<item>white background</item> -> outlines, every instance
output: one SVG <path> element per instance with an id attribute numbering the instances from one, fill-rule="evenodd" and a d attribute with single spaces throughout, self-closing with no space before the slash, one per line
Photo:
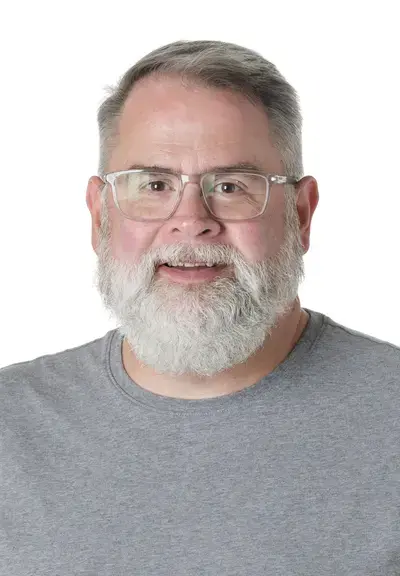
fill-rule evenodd
<path id="1" fill-rule="evenodd" d="M 97 172 L 98 146 L 96 111 L 105 96 L 104 87 L 115 82 L 137 59 L 160 45 L 180 39 L 217 39 L 235 42 L 259 51 L 276 65 L 300 94 L 304 123 L 304 170 L 319 181 L 320 201 L 312 224 L 311 249 L 305 257 L 306 279 L 300 289 L 301 305 L 321 311 L 347 326 L 400 345 L 399 275 L 400 263 L 400 212 L 399 155 L 400 111 L 399 67 L 400 45 L 396 1 L 364 2 L 250 1 L 244 2 L 163 0 L 150 3 L 111 1 L 8 2 L 0 13 L 1 90 L 0 287 L 0 367 L 83 344 L 102 335 L 116 325 L 104 309 L 93 283 L 96 257 L 90 244 L 91 222 L 85 199 L 87 179 Z"/>

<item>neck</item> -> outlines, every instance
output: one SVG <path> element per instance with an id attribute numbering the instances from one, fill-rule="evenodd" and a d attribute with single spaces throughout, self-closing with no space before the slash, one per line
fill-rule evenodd
<path id="1" fill-rule="evenodd" d="M 236 392 L 254 384 L 275 369 L 289 354 L 299 339 L 307 323 L 309 315 L 301 307 L 297 297 L 290 312 L 282 318 L 266 340 L 263 347 L 245 363 L 238 365 L 211 378 L 204 378 L 191 374 L 180 376 L 171 376 L 156 373 L 151 367 L 144 366 L 137 361 L 125 338 L 122 347 L 122 355 L 124 367 L 129 377 L 137 384 L 147 390 L 156 394 L 174 398 L 189 399 L 201 399 L 221 396 Z"/>

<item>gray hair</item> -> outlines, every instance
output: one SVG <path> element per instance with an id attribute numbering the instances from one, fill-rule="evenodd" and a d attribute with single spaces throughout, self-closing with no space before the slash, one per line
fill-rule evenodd
<path id="1" fill-rule="evenodd" d="M 255 104 L 261 104 L 267 113 L 271 129 L 270 135 L 274 145 L 281 155 L 286 174 L 300 179 L 303 175 L 302 148 L 302 117 L 297 93 L 273 64 L 254 51 L 235 44 L 219 41 L 178 41 L 156 49 L 145 56 L 124 73 L 116 87 L 108 87 L 109 96 L 99 107 L 97 118 L 99 128 L 100 144 L 99 175 L 106 172 L 110 152 L 118 137 L 118 124 L 127 98 L 136 82 L 141 79 L 152 74 L 167 75 L 180 75 L 182 80 L 191 81 L 212 88 L 231 90 L 245 96 Z"/>

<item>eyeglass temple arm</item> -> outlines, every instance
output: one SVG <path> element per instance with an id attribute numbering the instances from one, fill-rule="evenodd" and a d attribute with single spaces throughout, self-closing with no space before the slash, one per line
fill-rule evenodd
<path id="1" fill-rule="evenodd" d="M 300 181 L 296 178 L 288 176 L 272 175 L 271 175 L 270 179 L 271 183 L 276 184 L 286 184 L 293 185 L 298 183 Z"/>

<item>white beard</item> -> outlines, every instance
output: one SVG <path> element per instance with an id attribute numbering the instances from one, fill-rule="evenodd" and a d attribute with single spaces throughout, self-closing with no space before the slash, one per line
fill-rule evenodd
<path id="1" fill-rule="evenodd" d="M 263 263 L 247 264 L 237 250 L 223 245 L 206 245 L 195 247 L 182 245 L 167 246 L 144 255 L 138 265 L 118 261 L 112 257 L 107 209 L 103 207 L 97 268 L 95 281 L 105 306 L 118 320 L 119 331 L 125 338 L 137 360 L 161 374 L 179 375 L 188 374 L 209 377 L 244 362 L 262 346 L 281 316 L 293 308 L 300 282 L 304 279 L 303 249 L 299 233 L 296 205 L 287 207 L 285 240 L 278 253 Z M 178 261 L 184 261 L 186 255 L 198 261 L 218 260 L 232 265 L 232 276 L 192 285 L 179 284 L 154 276 L 157 264 L 176 257 Z"/>

